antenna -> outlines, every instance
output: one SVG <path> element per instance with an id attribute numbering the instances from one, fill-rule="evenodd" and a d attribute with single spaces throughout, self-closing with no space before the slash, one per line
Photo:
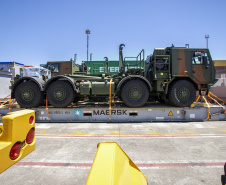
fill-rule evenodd
<path id="1" fill-rule="evenodd" d="M 77 59 L 77 54 L 74 54 L 74 63 L 76 63 Z"/>

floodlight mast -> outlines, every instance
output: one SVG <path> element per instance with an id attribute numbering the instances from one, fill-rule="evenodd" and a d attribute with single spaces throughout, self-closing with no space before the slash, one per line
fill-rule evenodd
<path id="1" fill-rule="evenodd" d="M 208 50 L 208 43 L 209 35 L 205 35 L 206 41 L 206 47 Z"/>
<path id="2" fill-rule="evenodd" d="M 89 34 L 91 33 L 89 29 L 87 29 L 85 33 L 87 34 L 87 62 L 88 60 L 88 48 L 89 42 L 88 44 L 89 40 Z"/>

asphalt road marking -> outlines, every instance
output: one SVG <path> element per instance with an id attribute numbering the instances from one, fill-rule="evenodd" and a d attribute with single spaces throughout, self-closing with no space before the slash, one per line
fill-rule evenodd
<path id="1" fill-rule="evenodd" d="M 220 130 L 218 131 L 225 132 L 226 132 L 226 130 Z"/>
<path id="2" fill-rule="evenodd" d="M 52 127 L 52 126 L 46 124 L 43 124 L 36 126 L 36 128 L 43 129 L 48 129 Z"/>
<path id="3" fill-rule="evenodd" d="M 50 136 L 63 137 L 63 136 L 68 137 L 72 136 L 73 137 L 80 136 L 104 137 L 112 137 L 112 135 L 114 136 L 133 137 L 150 137 L 157 136 L 164 137 L 162 136 L 169 137 L 183 137 L 200 136 L 204 137 L 209 136 L 222 137 L 226 136 L 226 130 L 217 130 L 221 132 L 222 133 L 204 133 L 196 132 L 189 130 L 184 130 L 183 132 L 179 133 L 162 133 L 152 130 L 142 132 L 144 133 L 138 134 L 128 134 L 113 130 L 111 130 L 106 131 L 112 134 L 88 134 L 80 130 L 72 130 L 73 134 L 63 133 L 50 133 L 46 131 L 48 130 L 38 130 L 37 133 L 38 137 L 40 135 L 46 135 Z"/>
<path id="4" fill-rule="evenodd" d="M 154 135 L 167 135 L 163 133 L 160 133 L 156 131 L 150 130 L 152 131 L 145 131 L 148 132 Z"/>
<path id="5" fill-rule="evenodd" d="M 127 135 L 125 134 L 124 134 L 118 131 L 107 131 L 115 135 Z"/>
<path id="6" fill-rule="evenodd" d="M 203 134 L 199 135 L 81 135 L 63 134 L 36 134 L 36 137 L 41 138 L 116 138 L 120 136 L 120 138 L 198 138 L 203 137 L 201 138 L 214 137 L 226 137 L 226 134 L 208 135 Z"/>
<path id="7" fill-rule="evenodd" d="M 134 163 L 140 168 L 154 168 L 159 167 L 157 168 L 172 167 L 222 167 L 222 169 L 225 163 L 226 162 L 178 162 L 180 163 L 174 162 L 176 163 Z M 37 166 L 44 167 L 42 166 L 57 167 L 91 167 L 92 165 L 92 163 L 72 163 L 54 162 L 18 162 L 14 165 L 25 166 Z"/>
<path id="8" fill-rule="evenodd" d="M 40 130 L 39 129 L 38 134 L 50 134 L 46 132 L 48 131 L 44 130 Z"/>
<path id="9" fill-rule="evenodd" d="M 190 134 L 194 135 L 192 134 L 197 135 L 202 134 L 200 133 L 194 132 L 189 130 L 185 130 L 183 131 L 189 134 Z"/>
<path id="10" fill-rule="evenodd" d="M 74 130 L 76 131 L 73 131 L 75 135 L 88 135 L 82 131 L 78 130 Z"/>

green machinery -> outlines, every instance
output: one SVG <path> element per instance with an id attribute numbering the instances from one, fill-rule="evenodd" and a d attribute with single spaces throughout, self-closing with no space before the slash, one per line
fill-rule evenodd
<path id="1" fill-rule="evenodd" d="M 107 60 L 103 61 L 85 61 L 85 63 L 84 63 L 87 67 L 87 74 L 97 75 L 101 74 L 106 73 L 109 75 L 119 74 L 117 73 L 121 72 L 119 70 L 119 61 L 108 61 L 108 58 L 106 57 L 104 58 Z M 138 68 L 137 63 L 137 57 L 127 57 L 130 59 L 135 59 L 133 60 L 128 60 L 126 56 L 125 58 L 125 71 L 127 71 L 127 69 L 134 69 Z M 144 67 L 142 62 L 141 65 L 143 67 Z M 78 72 L 74 72 L 75 74 Z M 107 69 L 106 67 L 107 65 Z"/>
<path id="2" fill-rule="evenodd" d="M 71 75 L 58 75 L 53 77 L 46 82 L 40 79 L 33 77 L 22 77 L 13 83 L 11 96 L 16 99 L 21 107 L 30 108 L 39 106 L 46 97 L 50 104 L 59 108 L 68 106 L 73 102 L 77 102 L 85 97 L 90 99 L 90 101 L 104 101 L 112 98 L 121 99 L 128 107 L 141 107 L 150 99 L 163 102 L 168 101 L 172 106 L 184 107 L 189 106 L 195 101 L 196 95 L 196 91 L 208 91 L 212 85 L 216 82 L 214 65 L 208 49 L 177 47 L 172 46 L 162 49 L 155 49 L 152 55 L 148 57 L 146 61 L 144 59 L 144 49 L 139 53 L 137 57 L 123 57 L 122 49 L 126 45 L 122 44 L 119 47 L 119 54 L 118 69 L 116 74 L 111 74 L 107 56 L 104 65 L 101 64 L 101 72 L 95 72 L 95 65 L 92 74 L 78 72 Z M 135 59 L 133 63 L 128 62 L 131 58 Z M 89 66 L 88 62 L 85 67 Z"/>
<path id="3" fill-rule="evenodd" d="M 120 73 L 119 72 L 119 61 L 107 61 L 109 60 L 101 61 L 83 61 L 81 65 L 77 64 L 71 59 L 68 61 L 48 61 L 47 64 L 43 65 L 43 66 L 51 71 L 51 76 L 53 77 L 58 75 L 71 74 L 80 74 L 97 75 L 105 73 L 106 67 L 107 64 L 108 66 L 108 75 L 112 75 Z M 128 60 L 126 56 L 125 58 L 125 62 L 126 68 L 125 66 L 125 71 L 127 71 L 127 68 L 137 68 L 136 62 L 136 57 L 129 57 L 129 59 L 134 59 L 132 60 Z M 105 57 L 106 59 L 108 58 L 106 57 Z"/>

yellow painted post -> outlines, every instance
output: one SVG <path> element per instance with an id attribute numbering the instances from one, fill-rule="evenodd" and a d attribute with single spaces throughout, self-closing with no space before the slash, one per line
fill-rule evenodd
<path id="1" fill-rule="evenodd" d="M 109 120 L 111 120 L 111 107 L 112 99 L 111 90 L 111 86 L 112 78 L 110 79 L 109 90 Z"/>
<path id="2" fill-rule="evenodd" d="M 208 118 L 207 118 L 209 121 L 210 117 L 210 106 L 205 97 L 203 95 L 203 98 L 208 107 Z"/>
<path id="3" fill-rule="evenodd" d="M 104 142 L 98 144 L 98 148 L 90 171 L 86 182 L 86 185 L 147 185 L 148 183 L 146 178 L 142 172 L 139 169 L 127 155 L 120 147 L 116 142 Z"/>
<path id="4" fill-rule="evenodd" d="M 0 133 L 0 173 L 1 173 L 14 164 L 27 155 L 35 149 L 35 114 L 33 110 L 20 110 L 22 111 L 12 112 L 7 114 L 6 116 L 2 117 L 2 121 L 3 125 L 0 128 L 3 132 Z"/>
<path id="5" fill-rule="evenodd" d="M 200 98 L 200 94 L 196 100 L 196 104 Z"/>

